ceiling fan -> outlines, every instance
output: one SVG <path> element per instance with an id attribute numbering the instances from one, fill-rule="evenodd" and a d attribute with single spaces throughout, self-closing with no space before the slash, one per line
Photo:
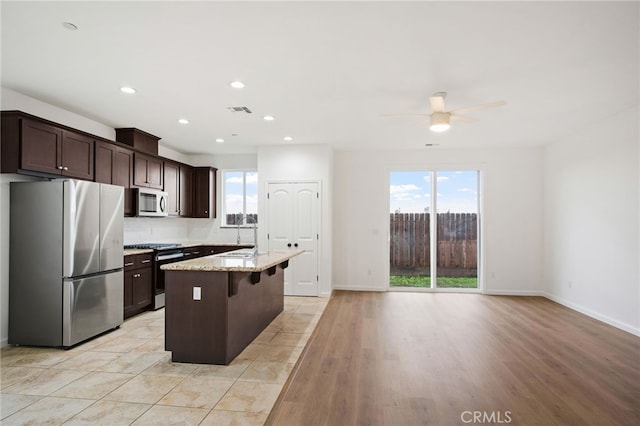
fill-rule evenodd
<path id="1" fill-rule="evenodd" d="M 429 99 L 432 112 L 421 114 L 384 114 L 385 117 L 429 117 L 430 125 L 430 130 L 436 132 L 444 132 L 450 128 L 450 122 L 453 120 L 464 122 L 471 122 L 476 121 L 476 119 L 462 115 L 470 112 L 502 106 L 507 103 L 504 101 L 498 101 L 461 108 L 455 110 L 445 111 L 444 100 L 447 95 L 447 92 L 435 92 Z"/>

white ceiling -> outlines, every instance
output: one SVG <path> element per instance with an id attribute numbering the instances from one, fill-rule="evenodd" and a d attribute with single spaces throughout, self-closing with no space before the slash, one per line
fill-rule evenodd
<path id="1" fill-rule="evenodd" d="M 430 142 L 445 147 L 516 147 L 546 144 L 580 130 L 593 122 L 639 104 L 639 3 L 599 2 L 224 2 L 2 2 L 2 86 L 86 116 L 113 127 L 135 127 L 161 137 L 164 145 L 185 153 L 253 153 L 259 145 L 284 144 L 283 137 L 290 134 L 300 144 L 329 144 L 338 149 L 417 149 Z M 472 114 L 478 122 L 456 124 L 445 134 L 433 134 L 415 118 L 382 118 L 383 113 L 427 113 L 429 96 L 436 91 L 448 91 L 446 102 L 449 109 L 498 100 L 508 101 L 506 106 Z M 228 106 L 248 106 L 254 114 L 230 113 Z M 139 91 L 133 96 L 119 92 L 120 85 L 131 85 Z M 238 78 L 247 84 L 243 90 L 232 89 L 228 83 Z M 65 29 L 61 23 L 70 21 L 80 28 L 75 32 Z M 266 123 L 261 116 L 272 113 L 277 120 Z M 176 123 L 183 116 L 192 122 L 187 126 Z M 214 143 L 214 138 L 225 138 L 225 144 Z"/>

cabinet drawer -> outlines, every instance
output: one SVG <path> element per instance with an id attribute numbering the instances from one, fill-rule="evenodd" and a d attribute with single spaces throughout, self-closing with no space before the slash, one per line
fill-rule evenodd
<path id="1" fill-rule="evenodd" d="M 128 255 L 124 257 L 124 270 L 127 271 L 135 269 L 142 268 L 152 267 L 153 257 L 153 253 L 142 253 L 144 254 L 132 255 Z"/>
<path id="2" fill-rule="evenodd" d="M 128 255 L 124 257 L 124 270 L 126 271 L 131 270 L 136 268 L 136 255 Z"/>
<path id="3" fill-rule="evenodd" d="M 152 266 L 153 254 L 151 253 L 146 253 L 142 254 L 136 255 L 136 263 L 135 267 L 137 268 L 150 267 Z"/>

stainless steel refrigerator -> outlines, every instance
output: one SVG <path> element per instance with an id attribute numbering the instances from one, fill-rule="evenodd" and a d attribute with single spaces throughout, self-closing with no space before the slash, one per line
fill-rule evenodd
<path id="1" fill-rule="evenodd" d="M 36 182 L 12 182 L 10 186 L 10 231 L 9 344 L 68 347 L 123 324 L 123 221 L 124 191 L 122 187 L 79 180 L 56 180 Z"/>

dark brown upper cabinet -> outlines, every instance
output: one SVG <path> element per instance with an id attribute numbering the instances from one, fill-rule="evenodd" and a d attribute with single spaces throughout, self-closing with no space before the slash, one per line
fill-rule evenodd
<path id="1" fill-rule="evenodd" d="M 108 142 L 100 141 L 95 141 L 95 182 L 112 184 L 121 186 L 125 188 L 124 197 L 124 215 L 130 216 L 135 214 L 135 207 L 131 188 L 133 175 L 133 151 Z"/>
<path id="2" fill-rule="evenodd" d="M 164 191 L 169 194 L 168 201 L 168 214 L 171 215 L 185 217 L 192 217 L 193 189 L 193 167 L 172 161 L 164 160 Z"/>
<path id="3" fill-rule="evenodd" d="M 187 217 L 193 217 L 193 202 L 194 204 L 193 184 L 194 174 L 193 167 L 186 165 L 181 165 L 180 170 L 180 195 L 179 199 L 180 207 L 180 216 Z"/>
<path id="4" fill-rule="evenodd" d="M 161 158 L 135 152 L 134 155 L 134 186 L 154 188 L 161 190 L 163 189 L 163 162 Z"/>
<path id="5" fill-rule="evenodd" d="M 116 133 L 116 141 L 131 146 L 136 150 L 153 156 L 158 156 L 158 143 L 161 138 L 135 128 L 121 128 L 115 129 Z"/>
<path id="6" fill-rule="evenodd" d="M 88 180 L 93 180 L 94 176 L 93 160 L 94 150 L 94 139 L 86 135 L 50 124 L 10 113 L 2 116 L 2 172 L 34 172 L 44 174 L 57 175 Z"/>
<path id="7" fill-rule="evenodd" d="M 212 167 L 194 167 L 194 208 L 193 217 L 198 218 L 216 218 L 216 173 L 217 169 Z"/>

